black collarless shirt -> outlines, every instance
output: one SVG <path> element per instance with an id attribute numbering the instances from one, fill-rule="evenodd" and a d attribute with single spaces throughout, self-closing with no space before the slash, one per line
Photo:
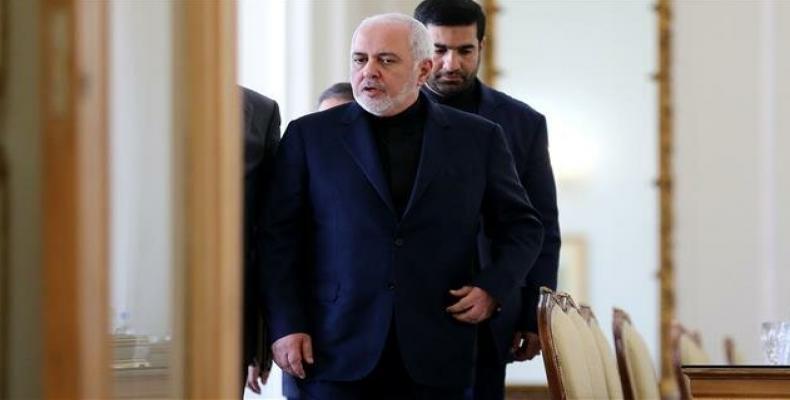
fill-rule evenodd
<path id="1" fill-rule="evenodd" d="M 481 95 L 480 83 L 476 78 L 474 83 L 469 87 L 458 93 L 448 96 L 443 96 L 428 88 L 424 91 L 432 100 L 444 105 L 463 111 L 475 114 L 478 113 Z"/>
<path id="2" fill-rule="evenodd" d="M 427 116 L 427 106 L 420 96 L 415 103 L 400 114 L 389 117 L 378 117 L 366 112 L 376 142 L 384 174 L 388 182 L 393 204 L 399 217 L 402 217 L 409 200 L 415 180 L 420 158 L 424 127 Z"/>

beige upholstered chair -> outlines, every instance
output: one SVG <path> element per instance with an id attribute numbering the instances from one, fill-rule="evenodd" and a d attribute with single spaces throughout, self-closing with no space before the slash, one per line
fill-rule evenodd
<path id="1" fill-rule="evenodd" d="M 701 339 L 698 333 L 689 331 L 678 322 L 674 322 L 671 331 L 671 338 L 673 357 L 674 371 L 680 394 L 682 400 L 692 400 L 691 392 L 688 380 L 682 372 L 682 365 L 703 365 L 710 364 L 710 359 L 708 355 L 702 347 Z"/>
<path id="2" fill-rule="evenodd" d="M 546 288 L 542 288 L 538 311 L 538 326 L 542 345 L 543 357 L 549 384 L 549 390 L 553 399 L 609 399 L 603 360 L 600 355 L 594 334 L 569 295 L 565 294 L 556 294 Z"/>
<path id="3" fill-rule="evenodd" d="M 608 395 L 610 399 L 623 399 L 622 387 L 618 371 L 614 353 L 601 328 L 591 308 L 586 305 L 580 305 L 579 310 L 581 314 L 585 319 L 594 336 L 597 349 L 601 358 L 605 375 L 607 389 Z"/>
<path id="4" fill-rule="evenodd" d="M 623 395 L 626 400 L 639 399 L 660 399 L 656 373 L 646 345 L 640 334 L 635 330 L 627 313 L 619 309 L 614 309 L 613 322 L 613 329 L 616 355 L 619 373 L 622 385 Z"/>

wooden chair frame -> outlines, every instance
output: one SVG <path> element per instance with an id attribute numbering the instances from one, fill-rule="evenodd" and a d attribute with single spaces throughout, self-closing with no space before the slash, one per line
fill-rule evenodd
<path id="1" fill-rule="evenodd" d="M 673 321 L 671 329 L 671 337 L 672 357 L 674 373 L 678 388 L 681 400 L 691 400 L 692 396 L 691 391 L 682 371 L 682 360 L 681 337 L 685 335 L 691 338 L 698 346 L 702 346 L 701 338 L 698 332 L 690 331 L 677 321 Z"/>
<path id="2" fill-rule="evenodd" d="M 558 306 L 563 307 L 561 299 L 551 290 L 546 287 L 541 287 L 538 308 L 538 327 L 543 355 L 544 364 L 546 371 L 549 390 L 552 399 L 566 399 L 567 397 L 564 385 L 562 381 L 559 366 L 559 360 L 556 352 L 551 329 L 552 323 L 551 317 L 553 308 Z"/>
<path id="3" fill-rule="evenodd" d="M 589 324 L 593 321 L 600 326 L 599 322 L 592 309 L 589 305 L 581 304 L 578 308 L 579 312 L 588 324 Z M 621 384 L 621 389 L 623 384 L 622 377 L 622 371 L 619 367 L 620 363 L 618 359 L 617 363 L 618 365 L 619 380 Z M 607 350 L 605 351 L 611 352 L 611 350 Z M 625 318 L 628 318 L 627 314 Z M 630 318 L 629 321 L 630 324 Z"/>
<path id="4" fill-rule="evenodd" d="M 590 306 L 585 304 L 582 304 L 577 307 L 579 311 L 579 312 L 588 324 L 593 320 L 597 323 L 598 321 L 593 312 Z"/>
<path id="5" fill-rule="evenodd" d="M 628 363 L 625 346 L 623 339 L 623 325 L 626 323 L 632 325 L 629 315 L 621 309 L 615 308 L 613 311 L 613 333 L 616 357 L 622 387 L 623 395 L 625 400 L 631 400 L 636 399 L 634 387 L 628 372 Z"/>

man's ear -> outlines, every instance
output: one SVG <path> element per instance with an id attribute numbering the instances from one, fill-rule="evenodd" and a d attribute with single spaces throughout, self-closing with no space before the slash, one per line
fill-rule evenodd
<path id="1" fill-rule="evenodd" d="M 479 41 L 478 48 L 479 52 L 483 53 L 482 52 L 484 47 L 486 43 L 486 38 L 484 37 Z"/>
<path id="2" fill-rule="evenodd" d="M 428 79 L 432 71 L 433 67 L 433 61 L 430 59 L 425 59 L 418 64 L 418 78 L 417 80 L 419 85 L 424 84 Z"/>

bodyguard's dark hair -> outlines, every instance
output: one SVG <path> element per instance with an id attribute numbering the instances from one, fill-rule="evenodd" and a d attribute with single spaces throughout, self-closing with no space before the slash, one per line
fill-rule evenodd
<path id="1" fill-rule="evenodd" d="M 438 26 L 464 26 L 473 24 L 477 24 L 477 38 L 479 42 L 485 37 L 485 16 L 479 4 L 472 0 L 424 0 L 416 7 L 413 17 L 427 26 L 430 24 Z"/>
<path id="2" fill-rule="evenodd" d="M 340 82 L 334 84 L 322 92 L 318 100 L 318 104 L 321 104 L 324 100 L 332 98 L 337 98 L 350 101 L 354 100 L 352 88 L 349 82 Z"/>

